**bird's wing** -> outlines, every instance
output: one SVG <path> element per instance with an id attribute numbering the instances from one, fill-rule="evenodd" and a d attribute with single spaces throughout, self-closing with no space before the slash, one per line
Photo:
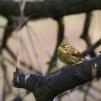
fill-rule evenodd
<path id="1" fill-rule="evenodd" d="M 72 55 L 80 57 L 84 57 L 83 56 L 79 51 L 74 48 L 72 48 L 71 53 Z"/>

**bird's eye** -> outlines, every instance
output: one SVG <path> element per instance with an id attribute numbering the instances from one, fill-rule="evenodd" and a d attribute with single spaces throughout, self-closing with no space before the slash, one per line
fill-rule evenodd
<path id="1" fill-rule="evenodd" d="M 67 49 L 68 47 L 69 46 L 64 46 L 64 49 Z"/>

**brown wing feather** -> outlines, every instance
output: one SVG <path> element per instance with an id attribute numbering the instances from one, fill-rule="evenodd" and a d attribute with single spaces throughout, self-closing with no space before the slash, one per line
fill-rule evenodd
<path id="1" fill-rule="evenodd" d="M 82 57 L 84 56 L 79 52 L 79 51 L 72 47 L 71 54 L 75 56 Z"/>

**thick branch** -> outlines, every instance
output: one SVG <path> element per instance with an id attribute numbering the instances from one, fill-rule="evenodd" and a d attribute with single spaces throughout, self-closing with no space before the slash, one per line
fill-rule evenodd
<path id="1" fill-rule="evenodd" d="M 67 90 L 69 90 L 75 87 L 85 83 L 92 80 L 93 79 L 92 70 L 95 70 L 97 73 L 96 77 L 101 77 L 101 55 L 96 57 L 91 59 L 92 60 L 85 61 L 81 63 L 73 65 L 63 67 L 65 68 L 59 71 L 43 77 L 44 76 L 39 76 L 32 74 L 28 73 L 25 73 L 17 69 L 15 73 L 14 74 L 13 82 L 15 87 L 22 88 L 24 88 L 33 92 L 35 96 L 37 101 L 52 101 L 54 97 L 63 92 Z"/>
<path id="2" fill-rule="evenodd" d="M 26 16 L 29 16 L 34 19 L 39 18 L 52 17 L 54 18 L 59 17 L 70 14 L 74 14 L 78 13 L 87 12 L 98 9 L 101 9 L 101 0 L 44 0 L 46 1 L 41 1 L 27 2 L 25 8 L 24 12 Z M 18 2 L 6 0 L 1 0 L 0 3 L 0 14 L 5 16 L 9 15 L 10 16 L 19 16 L 20 14 L 20 7 Z"/>

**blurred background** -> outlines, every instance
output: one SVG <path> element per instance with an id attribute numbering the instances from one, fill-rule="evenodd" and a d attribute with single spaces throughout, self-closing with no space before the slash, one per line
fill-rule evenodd
<path id="1" fill-rule="evenodd" d="M 33 94 L 25 91 L 26 90 L 15 88 L 12 85 L 13 72 L 14 72 L 16 68 L 17 61 L 18 57 L 19 59 L 20 66 L 18 67 L 24 71 L 25 71 L 40 75 L 45 75 L 49 73 L 57 70 L 61 68 L 66 64 L 61 63 L 58 59 L 54 62 L 57 62 L 50 65 L 50 62 L 53 56 L 56 46 L 57 42 L 58 30 L 58 23 L 57 21 L 52 19 L 53 18 L 45 18 L 47 19 L 34 20 L 28 21 L 27 25 L 26 25 L 21 29 L 17 31 L 15 29 L 10 36 L 7 42 L 7 48 L 6 48 L 2 50 L 1 46 L 2 53 L 0 55 L 0 101 L 27 101 L 30 99 L 31 101 L 35 101 Z M 88 43 L 82 38 L 79 37 L 82 36 L 82 35 L 84 28 L 86 17 L 87 16 L 85 13 L 72 15 L 68 16 L 64 16 L 62 20 L 64 23 L 64 35 L 63 40 L 67 41 L 68 42 L 77 49 L 82 52 L 89 46 L 101 39 L 101 12 L 97 10 L 92 12 L 90 20 L 91 20 L 89 29 L 87 34 L 86 34 L 82 37 L 88 37 L 89 41 Z M 101 86 L 100 88 L 101 83 L 100 78 L 89 83 L 83 85 L 72 90 L 63 93 L 58 96 L 53 100 L 55 101 L 101 101 Z M 0 17 L 0 47 L 1 45 L 2 47 L 5 30 L 6 26 L 8 22 L 6 19 L 1 16 Z M 99 51 L 101 51 L 101 46 L 98 46 L 95 51 L 95 55 L 100 55 Z M 87 59 L 91 58 L 90 54 L 89 56 L 88 54 Z"/>

